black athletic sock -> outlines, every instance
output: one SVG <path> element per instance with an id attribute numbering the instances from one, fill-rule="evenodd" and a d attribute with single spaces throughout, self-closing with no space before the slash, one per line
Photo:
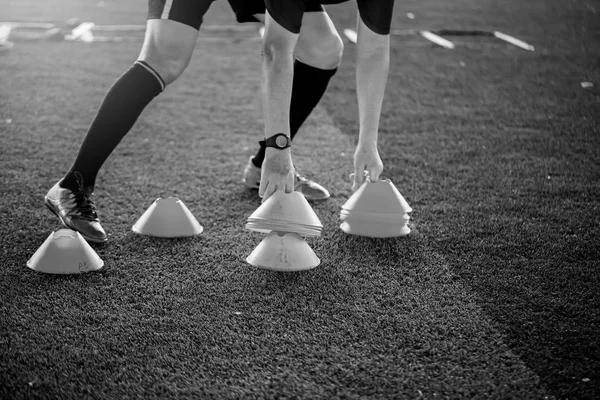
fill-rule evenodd
<path id="1" fill-rule="evenodd" d="M 325 91 L 332 76 L 336 73 L 337 69 L 326 70 L 313 67 L 296 60 L 295 60 L 290 112 L 290 130 L 292 141 L 304 122 L 321 99 Z M 254 165 L 260 168 L 264 159 L 265 151 L 262 145 L 253 159 Z"/>
<path id="2" fill-rule="evenodd" d="M 136 61 L 133 66 L 120 77 L 109 90 L 100 107 L 95 118 L 90 126 L 73 165 L 61 183 L 62 187 L 74 190 L 78 187 L 75 172 L 80 174 L 86 187 L 94 185 L 97 174 L 103 164 L 122 139 L 131 129 L 144 109 L 165 87 L 164 81 L 149 65 L 142 61 Z"/>

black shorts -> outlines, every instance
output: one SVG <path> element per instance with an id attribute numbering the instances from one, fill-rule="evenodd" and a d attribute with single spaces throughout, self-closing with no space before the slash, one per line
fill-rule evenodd
<path id="1" fill-rule="evenodd" d="M 204 16 L 214 0 L 148 0 L 148 19 L 166 19 L 182 23 L 198 30 L 203 21 Z"/>
<path id="2" fill-rule="evenodd" d="M 299 33 L 301 28 L 303 13 L 308 11 L 318 5 L 343 3 L 349 0 L 264 0 L 271 16 L 283 27 L 293 33 Z M 362 21 L 373 31 L 382 35 L 387 35 L 390 31 L 394 0 L 357 0 L 358 9 Z"/>
<path id="3" fill-rule="evenodd" d="M 265 0 L 228 0 L 228 1 L 236 16 L 237 21 L 241 23 L 248 22 L 260 22 L 252 15 L 259 14 L 265 14 L 266 11 Z M 323 5 L 314 3 L 316 4 L 311 4 L 306 8 L 305 12 L 320 12 L 324 11 Z"/>

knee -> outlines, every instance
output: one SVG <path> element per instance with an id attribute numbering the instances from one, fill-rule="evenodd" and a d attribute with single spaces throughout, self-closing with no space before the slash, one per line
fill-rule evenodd
<path id="1" fill-rule="evenodd" d="M 175 40 L 161 39 L 146 46 L 146 50 L 140 55 L 140 59 L 148 63 L 161 77 L 167 86 L 179 78 L 190 63 L 192 53 L 188 48 Z"/>
<path id="2" fill-rule="evenodd" d="M 341 62 L 344 49 L 344 45 L 342 40 L 338 34 L 336 33 L 312 42 L 306 44 L 302 43 L 297 49 L 296 54 L 299 60 L 312 66 L 323 69 L 333 69 L 338 67 Z"/>

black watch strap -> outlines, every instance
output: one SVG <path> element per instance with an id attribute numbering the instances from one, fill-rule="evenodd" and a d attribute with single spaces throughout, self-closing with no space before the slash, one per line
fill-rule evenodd
<path id="1" fill-rule="evenodd" d="M 265 140 L 259 142 L 262 147 L 271 147 L 282 150 L 291 147 L 291 138 L 283 133 L 279 133 L 272 136 Z"/>

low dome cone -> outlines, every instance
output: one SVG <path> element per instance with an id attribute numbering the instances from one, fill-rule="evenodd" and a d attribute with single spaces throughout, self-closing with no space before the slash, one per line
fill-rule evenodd
<path id="1" fill-rule="evenodd" d="M 361 186 L 345 203 L 341 208 L 351 211 L 385 214 L 404 214 L 412 211 L 412 209 L 398 190 L 389 179 L 379 180 L 375 182 L 371 182 L 367 179 Z"/>
<path id="2" fill-rule="evenodd" d="M 185 237 L 198 235 L 203 232 L 203 228 L 182 201 L 175 197 L 158 198 L 144 213 L 133 226 L 132 230 L 136 233 L 144 235 L 159 237 Z"/>
<path id="3" fill-rule="evenodd" d="M 103 267 L 104 263 L 79 232 L 69 229 L 60 229 L 51 234 L 27 262 L 27 267 L 43 273 L 56 274 L 77 274 L 99 270 Z"/>
<path id="4" fill-rule="evenodd" d="M 266 230 L 270 231 L 272 226 L 283 225 L 280 230 L 293 231 L 295 226 L 310 228 L 309 230 L 314 230 L 317 236 L 322 228 L 322 224 L 314 211 L 302 193 L 295 191 L 289 194 L 277 189 L 261 206 L 256 209 L 248 219 L 252 224 L 248 229 L 262 232 L 266 231 L 259 225 L 264 222 Z M 290 229 L 282 229 L 288 227 Z"/>
<path id="5" fill-rule="evenodd" d="M 246 259 L 249 264 L 261 268 L 276 271 L 282 271 L 286 272 L 306 270 L 314 268 L 320 264 L 320 260 L 307 243 L 303 240 L 301 236 L 295 233 L 282 233 L 273 231 L 266 236 Z"/>
<path id="6" fill-rule="evenodd" d="M 341 230 L 348 234 L 362 236 L 377 238 L 388 238 L 408 235 L 411 230 L 407 225 L 403 224 L 385 223 L 376 222 L 352 221 L 350 216 L 339 226 Z"/>

